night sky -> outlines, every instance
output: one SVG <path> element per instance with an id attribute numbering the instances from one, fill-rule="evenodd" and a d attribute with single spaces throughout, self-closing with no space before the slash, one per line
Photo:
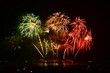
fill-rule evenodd
<path id="1" fill-rule="evenodd" d="M 62 12 L 69 16 L 73 21 L 75 18 L 76 17 L 80 16 L 80 17 L 85 19 L 87 23 L 86 24 L 89 29 L 90 27 L 92 31 L 93 41 L 93 45 L 90 51 L 86 52 L 86 54 L 84 58 L 96 61 L 106 63 L 104 62 L 110 61 L 110 47 L 109 38 L 110 33 L 109 28 L 110 30 L 109 25 L 110 24 L 109 21 L 110 14 L 109 10 L 110 10 L 108 2 L 98 1 L 100 2 L 92 1 L 85 1 L 63 0 L 52 0 L 50 1 L 46 0 L 42 1 L 44 0 L 37 1 L 39 0 L 33 1 L 24 1 L 18 2 L 15 0 L 15 1 L 13 4 L 11 1 L 7 2 L 3 2 L 3 5 L 1 6 L 1 10 L 0 12 L 2 12 L 0 16 L 1 16 L 2 22 L 1 24 L 0 22 L 0 38 L 2 39 L 7 36 L 9 36 L 14 30 L 15 32 L 16 27 L 19 23 L 19 19 L 23 14 L 28 13 L 34 13 L 35 15 L 39 15 L 42 21 L 45 21 L 49 15 L 53 14 L 52 13 L 61 11 Z M 6 52 L 6 51 L 10 51 L 6 48 L 4 52 L 3 48 L 1 46 L 0 51 L 2 58 L 5 53 L 5 57 L 8 56 L 10 52 Z M 0 58 L 1 60 L 3 59 L 1 58 Z"/>

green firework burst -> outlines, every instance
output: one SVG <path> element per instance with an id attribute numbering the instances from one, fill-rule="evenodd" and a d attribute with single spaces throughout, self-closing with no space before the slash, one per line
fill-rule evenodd
<path id="1" fill-rule="evenodd" d="M 22 21 L 18 27 L 18 31 L 19 31 L 22 37 L 27 37 L 32 39 L 33 38 L 38 35 L 42 32 L 41 27 L 41 21 L 39 17 L 40 16 L 36 16 L 32 13 L 30 14 L 28 14 L 22 17 Z"/>

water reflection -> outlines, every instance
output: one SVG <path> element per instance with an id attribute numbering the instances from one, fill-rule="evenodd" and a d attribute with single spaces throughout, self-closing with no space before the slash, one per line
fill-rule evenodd
<path id="1" fill-rule="evenodd" d="M 63 67 L 67 66 L 80 65 L 87 65 L 87 63 L 39 63 L 36 65 L 41 67 L 46 66 L 65 66 Z"/>
<path id="2" fill-rule="evenodd" d="M 42 67 L 46 67 L 50 66 L 54 67 L 58 67 L 62 66 L 63 67 L 70 66 L 74 66 L 77 65 L 75 66 L 79 65 L 84 66 L 90 64 L 88 63 L 79 63 L 71 60 L 63 61 L 54 60 L 50 60 L 48 61 L 43 61 L 36 63 L 36 66 Z"/>
<path id="3" fill-rule="evenodd" d="M 110 69 L 109 65 L 107 66 L 108 65 L 103 65 L 95 63 L 92 62 L 94 61 L 89 61 L 85 63 L 68 60 L 68 61 L 53 60 L 44 60 L 46 61 L 42 61 L 31 63 L 28 62 L 24 63 L 20 64 L 22 63 L 16 65 L 16 64 L 14 65 L 6 63 L 5 64 L 1 64 L 0 67 L 0 73 L 36 73 L 40 72 L 38 73 L 46 72 L 50 72 L 54 73 L 53 72 L 57 73 L 59 72 L 64 73 L 62 72 L 67 73 L 65 72 L 69 73 L 67 72 L 72 73 L 93 73 L 97 72 L 98 73 L 103 72 L 103 73 L 107 72 L 106 73 L 110 72 L 109 67 Z"/>

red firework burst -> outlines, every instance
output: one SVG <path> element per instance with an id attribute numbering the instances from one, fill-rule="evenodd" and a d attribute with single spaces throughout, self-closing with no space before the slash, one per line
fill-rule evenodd
<path id="1" fill-rule="evenodd" d="M 89 48 L 89 50 L 92 42 L 92 40 L 91 31 L 88 31 L 86 25 L 83 23 L 87 23 L 83 20 L 85 19 L 80 19 L 80 17 L 78 17 L 70 24 L 71 26 L 72 32 L 71 30 L 68 34 L 63 40 L 65 43 L 63 44 L 67 47 L 65 47 L 64 53 L 64 57 L 62 58 L 65 58 L 65 53 L 68 53 L 69 50 L 73 51 L 73 53 L 75 58 L 78 53 L 80 49 L 85 49 Z M 76 53 L 74 53 L 75 49 L 76 51 Z M 66 45 L 64 44 L 68 44 L 69 45 Z M 70 46 L 72 47 L 69 47 Z"/>

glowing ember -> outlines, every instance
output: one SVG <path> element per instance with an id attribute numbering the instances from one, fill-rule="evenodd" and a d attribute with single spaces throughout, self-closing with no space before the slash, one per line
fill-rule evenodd
<path id="1" fill-rule="evenodd" d="M 31 22 L 29 26 L 30 30 L 34 29 L 36 26 L 36 24 Z"/>
<path id="2" fill-rule="evenodd" d="M 92 37 L 87 35 L 84 39 L 84 40 L 91 41 L 92 39 Z"/>

